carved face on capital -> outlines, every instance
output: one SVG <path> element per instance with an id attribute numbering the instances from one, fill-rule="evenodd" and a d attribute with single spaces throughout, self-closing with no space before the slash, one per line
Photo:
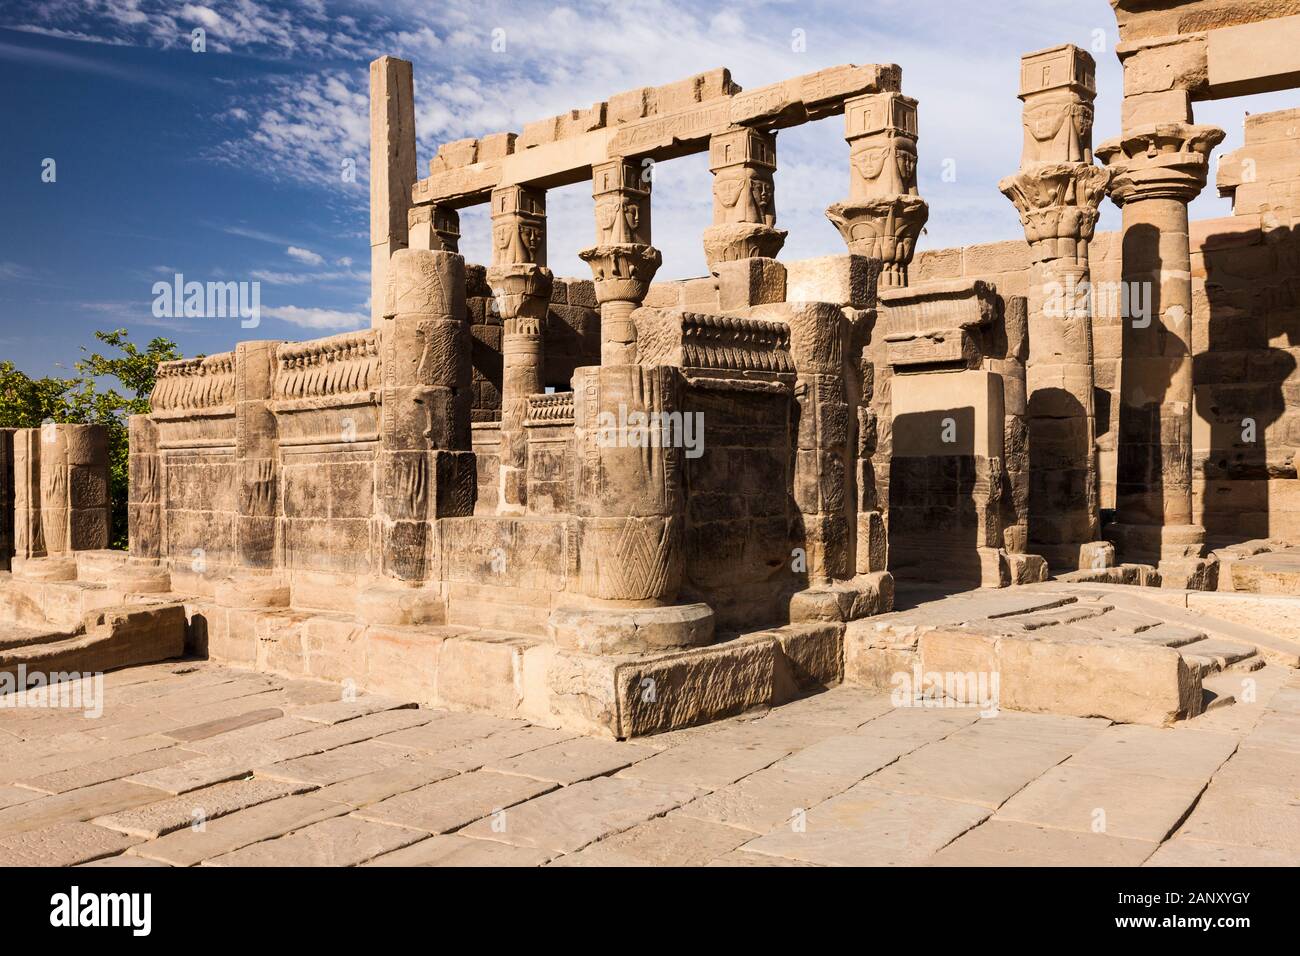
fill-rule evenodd
<path id="1" fill-rule="evenodd" d="M 872 185 L 871 193 L 875 195 L 888 195 L 907 194 L 915 184 L 917 156 L 914 144 L 904 138 L 895 138 L 888 143 L 867 149 L 855 154 L 852 160 L 853 167 L 864 181 Z"/>
<path id="2" fill-rule="evenodd" d="M 756 214 L 756 220 L 770 225 L 774 218 L 774 188 L 772 183 L 759 179 L 753 179 L 750 184 L 751 195 Z"/>
<path id="3" fill-rule="evenodd" d="M 1032 158 L 1045 161 L 1076 162 L 1085 160 L 1085 150 L 1090 149 L 1094 110 L 1092 106 L 1069 97 L 1064 97 L 1042 102 L 1024 111 L 1023 120 L 1027 146 L 1033 143 Z"/>

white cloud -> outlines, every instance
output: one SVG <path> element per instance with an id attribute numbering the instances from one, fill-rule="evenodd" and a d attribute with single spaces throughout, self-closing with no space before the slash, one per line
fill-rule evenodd
<path id="1" fill-rule="evenodd" d="M 264 316 L 277 319 L 304 328 L 316 330 L 345 330 L 361 328 L 369 324 L 370 318 L 369 313 L 341 311 L 321 308 L 291 306 L 263 307 L 260 313 Z"/>
<path id="2" fill-rule="evenodd" d="M 312 265 L 320 265 L 324 263 L 324 258 L 320 255 L 308 249 L 290 245 L 287 247 L 286 252 L 290 257 L 307 264 Z"/>

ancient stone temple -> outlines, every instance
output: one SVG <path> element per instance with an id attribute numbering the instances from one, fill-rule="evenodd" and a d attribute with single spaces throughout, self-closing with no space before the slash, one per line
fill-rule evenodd
<path id="1" fill-rule="evenodd" d="M 722 68 L 503 131 L 443 144 L 418 178 L 412 64 L 386 56 L 371 64 L 372 327 L 307 342 L 243 341 L 231 352 L 161 365 L 149 415 L 131 421 L 129 557 L 107 555 L 90 441 L 70 429 L 36 461 L 31 433 L 7 444 L 18 491 L 4 533 L 21 558 L 3 592 L 8 615 L 66 620 L 112 601 L 183 601 L 190 651 L 261 669 L 349 682 L 370 691 L 625 738 L 685 726 L 849 680 L 885 687 L 896 672 L 982 655 L 1023 709 L 1134 719 L 1186 717 L 1200 709 L 1200 674 L 1167 644 L 1118 650 L 1049 629 L 1073 618 L 959 630 L 969 619 L 890 625 L 896 583 L 945 591 L 1089 583 L 1225 592 L 1261 589 L 1260 556 L 1300 542 L 1297 248 L 1292 226 L 1300 207 L 1300 110 L 1247 117 L 1245 147 L 1219 164 L 1218 188 L 1235 199 L 1232 217 L 1189 224 L 1187 205 L 1206 185 L 1221 130 L 1193 122 L 1194 100 L 1289 86 L 1288 54 L 1270 40 L 1250 65 L 1241 31 L 1296 30 L 1294 21 L 1248 22 L 1220 4 L 1117 0 L 1125 78 L 1122 135 L 1093 147 L 1095 61 L 1071 44 L 1026 53 L 1018 75 L 1023 114 L 1021 166 L 997 184 L 1024 228 L 1024 240 L 917 252 L 930 207 L 918 191 L 919 105 L 894 64 L 844 65 L 745 90 Z M 784 261 L 776 207 L 780 130 L 843 115 L 846 196 L 825 210 L 846 251 L 817 259 Z M 710 274 L 677 282 L 656 279 L 674 251 L 654 244 L 652 164 L 708 152 L 714 220 L 701 236 Z M 547 190 L 590 182 L 594 240 L 579 253 L 591 276 L 556 277 L 548 264 Z M 471 264 L 459 253 L 459 210 L 480 205 L 490 209 L 491 261 Z M 1062 685 L 1136 687 L 1130 699 L 1097 703 L 1057 691 Z M 1107 197 L 1123 210 L 1119 234 L 1095 228 Z M 1295 594 L 1299 575 L 1283 570 L 1267 580 Z"/>

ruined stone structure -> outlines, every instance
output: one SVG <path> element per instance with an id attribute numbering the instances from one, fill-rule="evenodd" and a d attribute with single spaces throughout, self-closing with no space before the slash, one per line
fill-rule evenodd
<path id="1" fill-rule="evenodd" d="M 1117 1 L 1126 78 L 1122 136 L 1092 149 L 1095 62 L 1068 44 L 1026 54 L 1020 63 L 1023 149 L 1020 169 L 998 184 L 1024 225 L 1025 241 L 917 253 L 929 207 L 917 190 L 918 108 L 895 65 L 840 66 L 745 91 L 722 68 L 475 139 L 444 143 L 418 179 L 411 64 L 385 56 L 371 65 L 372 327 L 308 342 L 244 341 L 233 352 L 161 365 L 150 414 L 131 421 L 130 558 L 88 554 L 68 564 L 83 590 L 63 594 L 70 619 L 113 594 L 174 596 L 187 606 L 191 651 L 274 671 L 351 681 L 370 690 L 624 737 L 684 726 L 850 679 L 879 684 L 918 653 L 917 628 L 871 633 L 868 618 L 892 610 L 895 579 L 971 588 L 1088 581 L 1232 590 L 1224 562 L 1300 538 L 1295 214 L 1300 210 L 1297 111 L 1249 117 L 1245 147 L 1219 165 L 1218 188 L 1235 198 L 1233 218 L 1189 225 L 1186 205 L 1206 184 L 1219 130 L 1193 123 L 1193 100 L 1289 85 L 1296 56 L 1257 31 L 1296 32 L 1297 18 L 1250 24 L 1219 2 Z M 779 130 L 841 113 L 846 126 L 847 196 L 825 210 L 847 254 L 783 262 L 775 201 Z M 82 481 L 82 442 L 70 426 L 54 452 L 33 457 L 34 432 L 14 436 L 14 540 L 19 558 L 104 546 L 80 536 L 105 505 Z M 697 280 L 655 281 L 669 250 L 654 245 L 650 163 L 708 151 L 714 218 L 702 237 L 710 274 Z M 595 226 L 587 279 L 555 277 L 547 263 L 547 189 L 590 181 Z M 1083 666 L 1069 647 L 1055 658 L 993 629 L 992 666 L 1019 678 L 1025 708 L 1098 713 L 1042 687 L 1043 668 Z M 1159 688 L 1126 696 L 1115 713 L 1186 716 L 1200 707 L 1199 676 L 1160 646 Z M 460 208 L 490 206 L 491 262 L 471 265 L 458 253 Z M 1090 650 L 1121 698 L 1147 658 Z M 1149 289 L 1150 321 L 1123 316 L 1101 289 Z M 1099 205 L 1107 196 L 1124 210 L 1121 234 L 1096 233 Z M 1244 66 L 1242 30 L 1268 50 Z M 36 602 L 17 566 L 9 588 Z"/>
<path id="2" fill-rule="evenodd" d="M 0 461 L 5 467 L 0 483 L 0 498 L 6 503 L 4 519 L 0 521 L 0 571 L 11 568 L 37 580 L 68 580 L 76 578 L 75 553 L 108 548 L 110 521 L 106 433 L 101 426 L 49 423 L 39 428 L 0 430 Z"/>

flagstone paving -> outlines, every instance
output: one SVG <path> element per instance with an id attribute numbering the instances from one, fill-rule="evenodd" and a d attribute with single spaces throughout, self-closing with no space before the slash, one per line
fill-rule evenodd
<path id="1" fill-rule="evenodd" d="M 892 707 L 887 696 L 847 685 L 764 712 L 632 742 L 598 740 L 497 717 L 420 708 L 400 699 L 345 696 L 342 687 L 187 660 L 107 674 L 102 717 L 37 706 L 0 709 L 0 866 L 294 865 L 437 866 L 787 866 L 895 865 L 1300 866 L 1300 673 L 1274 663 L 1249 673 L 1250 694 L 1169 729 L 1113 724 L 1105 720 L 945 707 Z"/>

